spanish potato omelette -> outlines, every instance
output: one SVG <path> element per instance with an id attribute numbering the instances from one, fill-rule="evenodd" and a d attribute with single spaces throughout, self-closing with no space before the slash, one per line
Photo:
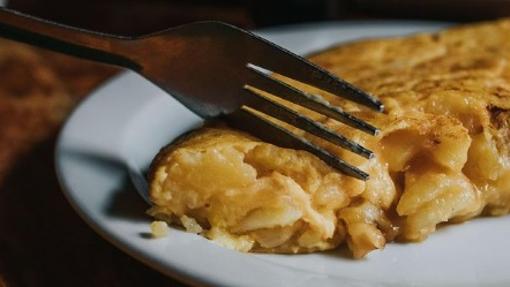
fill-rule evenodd
<path id="1" fill-rule="evenodd" d="M 241 251 L 298 253 L 332 249 L 346 242 L 355 257 L 359 258 L 393 240 L 419 241 L 424 239 L 442 223 L 463 221 L 481 215 L 504 215 L 510 210 L 509 126 L 510 120 L 510 19 L 452 28 L 432 34 L 421 34 L 397 38 L 364 40 L 340 45 L 312 55 L 310 60 L 380 98 L 386 106 L 385 114 L 377 114 L 335 96 L 283 77 L 289 83 L 312 94 L 319 95 L 331 103 L 381 128 L 382 132 L 375 138 L 326 117 L 287 102 L 286 104 L 373 150 L 377 157 L 367 160 L 299 130 L 294 131 L 371 174 L 371 180 L 363 182 L 341 174 L 307 152 L 280 148 L 219 124 L 208 125 L 162 150 L 154 160 L 150 174 L 150 193 L 155 206 L 148 211 L 153 216 L 201 234 L 221 245 Z"/>

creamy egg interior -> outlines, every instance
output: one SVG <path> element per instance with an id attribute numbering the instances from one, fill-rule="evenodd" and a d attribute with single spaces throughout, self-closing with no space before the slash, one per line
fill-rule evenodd
<path id="1" fill-rule="evenodd" d="M 221 245 L 241 251 L 297 253 L 333 249 L 346 241 L 355 258 L 363 257 L 371 250 L 382 248 L 390 240 L 419 241 L 424 239 L 442 223 L 463 221 L 481 214 L 502 215 L 510 211 L 510 112 L 510 19 L 453 28 L 433 34 L 422 34 L 399 38 L 364 40 L 335 47 L 312 56 L 312 61 L 380 98 L 386 106 L 385 114 L 376 113 L 338 97 L 282 77 L 288 83 L 323 99 L 381 128 L 379 136 L 371 136 L 311 111 L 268 95 L 374 151 L 377 157 L 368 160 L 292 127 L 286 127 L 369 173 L 371 177 L 367 183 L 344 175 L 307 152 L 281 148 L 221 125 L 208 125 L 161 151 L 153 162 L 150 178 L 150 191 L 154 206 L 148 213 L 159 219 L 182 226 L 192 232 L 199 233 Z"/>

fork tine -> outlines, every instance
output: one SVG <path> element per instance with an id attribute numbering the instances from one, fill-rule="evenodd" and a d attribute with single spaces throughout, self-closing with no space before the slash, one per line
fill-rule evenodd
<path id="1" fill-rule="evenodd" d="M 248 80 L 248 84 L 270 93 L 276 96 L 305 107 L 351 126 L 372 135 L 376 135 L 379 133 L 379 129 L 360 119 L 344 111 L 338 107 L 331 106 L 327 101 L 301 91 L 273 77 L 258 70 L 251 65 L 247 65 L 247 67 L 253 74 Z"/>
<path id="2" fill-rule="evenodd" d="M 323 125 L 305 116 L 301 115 L 293 110 L 278 103 L 271 99 L 265 97 L 260 94 L 251 87 L 247 86 L 244 90 L 250 95 L 247 106 L 271 116 L 310 133 L 340 146 L 364 157 L 369 159 L 373 157 L 373 152 L 354 142 Z"/>
<path id="3" fill-rule="evenodd" d="M 260 41 L 253 41 L 252 46 L 253 52 L 250 56 L 250 62 L 272 71 L 294 79 L 314 86 L 321 89 L 340 96 L 378 111 L 382 112 L 385 109 L 383 103 L 373 96 L 363 91 L 323 69 L 315 65 L 303 58 L 262 38 L 255 36 Z"/>
<path id="4" fill-rule="evenodd" d="M 247 132 L 258 137 L 263 140 L 277 145 L 282 147 L 308 151 L 329 165 L 348 175 L 365 181 L 369 179 L 369 175 L 363 171 L 330 154 L 330 153 L 320 147 L 313 144 L 305 139 L 298 137 L 291 132 L 270 122 L 256 114 L 247 107 L 242 107 L 239 110 L 226 116 L 228 123 L 234 127 Z"/>

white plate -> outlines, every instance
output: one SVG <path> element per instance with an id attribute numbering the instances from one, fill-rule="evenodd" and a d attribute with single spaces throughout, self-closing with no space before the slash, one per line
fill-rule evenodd
<path id="1" fill-rule="evenodd" d="M 164 273 L 190 282 L 226 286 L 510 286 L 509 258 L 510 217 L 478 219 L 465 224 L 443 228 L 421 244 L 388 244 L 384 250 L 372 252 L 365 260 L 351 260 L 343 250 L 304 255 L 264 255 L 244 254 L 221 248 L 199 236 L 172 229 L 168 237 L 161 239 L 150 239 L 148 235 L 150 219 L 143 215 L 147 206 L 138 196 L 132 186 L 144 188 L 143 171 L 160 148 L 185 131 L 199 124 L 200 120 L 163 92 L 135 74 L 128 72 L 115 78 L 96 91 L 79 106 L 68 120 L 60 135 L 56 150 L 56 166 L 63 190 L 70 202 L 87 223 L 103 237 L 127 253 Z M 442 25 L 419 22 L 345 22 L 290 27 L 265 31 L 261 35 L 297 53 L 306 53 L 335 43 L 364 37 L 397 35 L 437 29 Z"/>

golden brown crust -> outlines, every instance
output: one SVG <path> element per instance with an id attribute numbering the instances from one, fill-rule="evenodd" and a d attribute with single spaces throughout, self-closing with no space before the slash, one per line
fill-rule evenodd
<path id="1" fill-rule="evenodd" d="M 474 142 L 469 151 L 464 173 L 481 189 L 490 181 L 501 189 L 502 175 L 509 165 L 510 81 L 510 19 L 503 19 L 498 21 L 459 26 L 432 34 L 420 34 L 409 37 L 399 37 L 388 39 L 372 39 L 338 46 L 311 57 L 311 60 L 360 87 L 378 96 L 385 104 L 387 114 L 398 118 L 410 113 L 421 114 L 444 115 L 459 120 L 468 131 Z M 485 211 L 490 214 L 499 214 L 508 212 L 508 193 L 498 193 L 489 188 L 484 193 L 487 201 Z M 345 101 L 317 91 L 332 101 L 361 116 L 372 120 L 374 116 Z"/>

